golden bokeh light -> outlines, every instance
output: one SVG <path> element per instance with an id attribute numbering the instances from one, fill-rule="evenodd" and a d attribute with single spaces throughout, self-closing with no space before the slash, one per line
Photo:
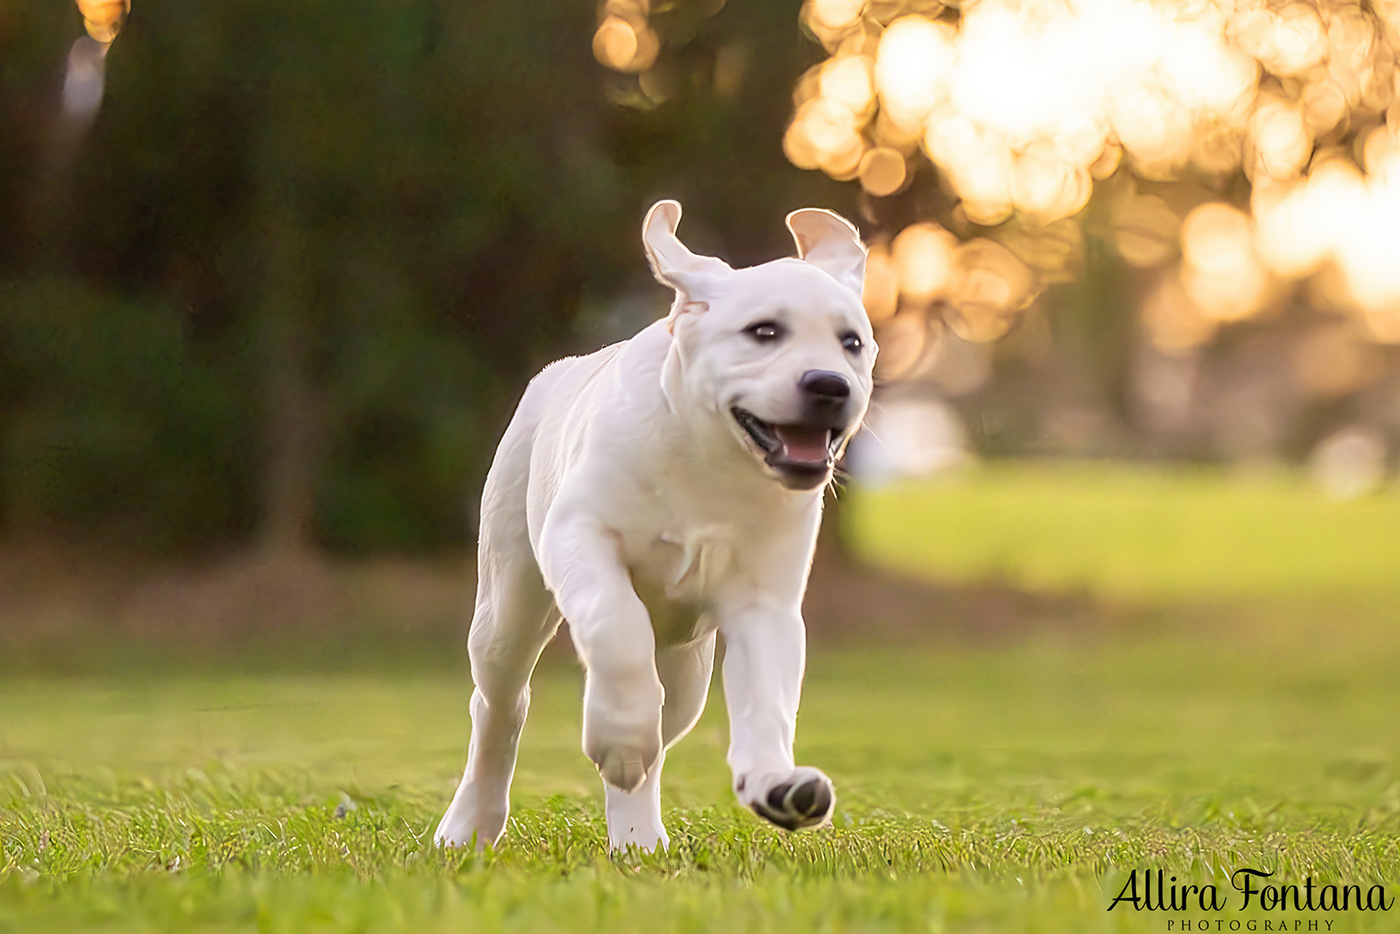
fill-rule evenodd
<path id="1" fill-rule="evenodd" d="M 1174 271 L 1164 274 L 1148 296 L 1142 308 L 1142 322 L 1154 346 L 1165 352 L 1175 354 L 1188 352 L 1208 342 L 1218 331 L 1218 322 L 1202 314 Z"/>
<path id="2" fill-rule="evenodd" d="M 785 134 L 784 143 L 785 153 L 794 164 L 806 168 L 819 168 L 835 178 L 851 178 L 858 172 L 867 144 L 859 129 L 858 118 L 850 110 L 835 102 L 823 97 L 815 97 L 802 106 Z"/>
<path id="3" fill-rule="evenodd" d="M 886 147 L 878 147 L 868 151 L 862 159 L 859 170 L 859 177 L 863 189 L 873 196 L 882 197 L 894 194 L 902 188 L 908 177 L 905 158 L 898 150 Z"/>
<path id="4" fill-rule="evenodd" d="M 1314 137 L 1327 135 L 1339 125 L 1347 116 L 1350 106 L 1342 89 L 1334 82 L 1325 77 L 1307 84 L 1304 88 L 1300 99 L 1306 124 Z"/>
<path id="5" fill-rule="evenodd" d="M 1141 194 L 1129 187 L 1111 203 L 1109 214 L 1109 237 L 1120 256 L 1131 265 L 1143 268 L 1159 266 L 1175 256 L 1177 249 L 1177 236 L 1181 221 L 1180 217 L 1159 195 Z"/>
<path id="6" fill-rule="evenodd" d="M 1071 218 L 1063 218 L 1052 223 L 1021 222 L 1014 220 L 995 232 L 995 239 L 1033 270 L 1043 284 L 1071 282 L 1081 274 L 1085 250 L 1085 238 L 1082 226 Z"/>
<path id="7" fill-rule="evenodd" d="M 876 361 L 875 374 L 878 378 L 888 380 L 908 377 L 925 358 L 925 354 L 934 338 L 934 329 L 938 326 L 921 310 L 905 310 L 882 322 L 880 333 L 881 351 Z"/>
<path id="8" fill-rule="evenodd" d="M 1038 294 L 1038 281 L 1032 270 L 1004 246 L 986 238 L 976 238 L 960 245 L 954 253 L 946 300 L 951 310 L 948 321 L 950 329 L 961 339 L 977 343 L 993 341 L 1005 335 L 1015 323 L 1016 315 L 1028 307 Z"/>
<path id="9" fill-rule="evenodd" d="M 84 20 L 85 29 L 89 37 L 99 43 L 110 44 L 116 37 L 130 11 L 130 0 L 77 0 L 78 9 Z"/>
<path id="10" fill-rule="evenodd" d="M 1251 164 L 1251 175 L 1258 182 L 1263 175 L 1271 179 L 1284 180 L 1295 177 L 1307 164 L 1312 153 L 1314 140 L 1301 106 L 1287 98 L 1277 95 L 1268 95 L 1263 98 L 1254 112 L 1249 125 L 1249 136 L 1253 158 Z"/>
<path id="11" fill-rule="evenodd" d="M 1219 181 L 1226 179 L 1241 169 L 1245 135 L 1245 128 L 1223 120 L 1208 121 L 1196 129 L 1189 157 L 1190 161 L 1205 175 Z"/>
<path id="12" fill-rule="evenodd" d="M 1393 308 L 1387 309 L 1368 309 L 1363 311 L 1363 319 L 1372 338 L 1378 342 L 1388 344 L 1400 344 L 1400 312 Z"/>
<path id="13" fill-rule="evenodd" d="M 1033 296 L 1040 286 L 1073 275 L 1080 238 L 1037 234 L 1063 222 L 1095 231 L 1132 267 L 1164 270 L 1142 307 L 1146 329 L 1163 347 L 1197 347 L 1225 325 L 1267 312 L 1295 290 L 1318 307 L 1349 312 L 1375 340 L 1400 340 L 1400 0 L 1361 4 L 1346 0 L 985 0 L 948 6 L 920 0 L 807 0 L 803 19 L 832 55 L 803 81 L 784 149 L 796 165 L 859 181 L 866 193 L 879 198 L 905 190 L 930 170 L 956 204 L 943 218 L 965 238 L 1016 219 L 997 240 L 1025 259 L 1007 291 Z M 979 294 L 996 297 L 986 274 L 959 276 L 957 238 L 936 225 L 912 224 L 891 242 L 873 312 L 892 322 L 911 304 L 936 302 L 954 309 L 957 283 L 977 281 Z M 954 325 L 981 340 L 1004 326 L 1003 300 L 970 299 Z M 1250 189 L 1248 205 L 1228 205 L 1221 196 L 1242 173 Z M 1113 187 L 1104 210 L 1086 210 L 1097 185 Z M 1148 185 L 1118 185 L 1125 169 Z M 1175 183 L 1171 203 L 1159 195 L 1167 182 Z M 972 250 L 983 270 L 989 247 Z"/>
<path id="14" fill-rule="evenodd" d="M 1318 160 L 1306 177 L 1289 186 L 1276 189 L 1256 187 L 1252 202 L 1258 228 L 1257 247 L 1265 262 L 1279 275 L 1299 278 L 1330 267 L 1340 274 L 1329 278 L 1341 284 L 1341 294 L 1333 293 L 1332 302 L 1355 308 L 1376 339 L 1388 342 L 1400 341 L 1400 217 L 1400 151 L 1391 128 L 1381 126 L 1366 136 L 1362 149 L 1365 172 L 1347 157 L 1335 154 Z"/>
<path id="15" fill-rule="evenodd" d="M 1126 87 L 1113 96 L 1110 117 L 1119 143 L 1131 158 L 1139 174 L 1155 180 L 1169 180 L 1178 174 L 1185 165 L 1190 152 L 1193 126 L 1193 116 L 1181 102 L 1150 87 Z"/>
<path id="16" fill-rule="evenodd" d="M 888 248 L 877 244 L 868 251 L 863 292 L 863 300 L 868 316 L 872 323 L 878 325 L 895 315 L 899 301 L 899 276 Z"/>
<path id="17" fill-rule="evenodd" d="M 1134 0 L 1094 0 L 1069 4 L 1040 0 L 986 0 L 964 7 L 956 24 L 905 2 L 867 5 L 839 0 L 823 0 L 806 6 L 808 25 L 837 39 L 842 50 L 827 64 L 817 93 L 862 117 L 869 104 L 864 61 L 874 45 L 873 87 L 880 114 L 859 126 L 871 145 L 899 148 L 922 134 L 929 159 L 947 175 L 972 220 L 994 225 L 1019 210 L 1049 222 L 1076 212 L 1087 200 L 1094 179 L 1112 175 L 1125 151 L 1140 174 L 1166 179 L 1193 165 L 1218 176 L 1236 169 L 1261 73 L 1258 57 L 1231 40 L 1230 10 L 1209 2 L 1182 7 Z M 1237 17 L 1268 61 L 1287 61 L 1291 69 L 1315 55 L 1323 20 L 1308 11 Z M 1258 150 L 1269 171 L 1281 177 L 1302 168 L 1313 133 L 1299 108 L 1266 111 L 1257 128 L 1268 136 Z M 1316 126 L 1335 116 L 1338 90 L 1329 83 L 1313 92 L 1308 113 Z"/>
<path id="18" fill-rule="evenodd" d="M 923 16 L 913 15 L 900 18 L 891 23 L 881 37 L 874 75 L 882 106 L 894 122 L 915 127 L 925 118 L 946 92 L 945 85 L 955 59 L 954 31 L 950 26 L 933 22 Z"/>
<path id="19" fill-rule="evenodd" d="M 1100 155 L 1090 164 L 1089 169 L 1091 176 L 1094 180 L 1102 181 L 1114 176 L 1122 162 L 1123 150 L 1121 146 L 1114 142 L 1106 145 Z"/>
<path id="20" fill-rule="evenodd" d="M 671 96 L 675 89 L 676 73 L 663 68 L 651 74 L 662 54 L 662 39 L 652 21 L 653 14 L 664 16 L 675 9 L 672 5 L 654 4 L 652 0 L 602 0 L 598 6 L 598 25 L 593 36 L 592 47 L 594 56 L 599 63 L 612 71 L 637 76 L 637 83 L 631 90 L 639 93 L 620 93 L 614 99 L 624 102 L 646 102 L 644 106 L 654 106 Z M 743 77 L 747 55 L 741 45 L 730 44 L 716 51 L 710 84 L 721 96 L 732 97 Z M 712 17 L 724 8 L 725 0 L 706 0 L 690 6 L 690 10 L 702 17 Z"/>
<path id="21" fill-rule="evenodd" d="M 1242 320 L 1260 310 L 1268 283 L 1265 270 L 1255 250 L 1252 226 L 1249 215 L 1233 206 L 1218 202 L 1208 202 L 1193 209 L 1184 220 L 1181 230 L 1182 256 L 1181 281 L 1196 308 L 1208 318 L 1222 322 Z"/>
<path id="22" fill-rule="evenodd" d="M 600 24 L 593 38 L 593 52 L 599 62 L 616 70 L 624 70 L 635 57 L 638 49 L 638 40 L 637 33 L 633 26 L 621 17 L 609 15 Z"/>
<path id="23" fill-rule="evenodd" d="M 1256 246 L 1267 265 L 1276 273 L 1285 277 L 1298 278 L 1311 274 L 1326 258 L 1329 248 L 1323 227 L 1317 225 L 1316 218 L 1319 212 L 1305 180 L 1286 186 L 1256 186 L 1252 198 L 1252 206 L 1256 222 Z"/>
<path id="24" fill-rule="evenodd" d="M 1400 167 L 1400 136 L 1383 124 L 1375 127 L 1365 136 L 1362 148 L 1362 163 L 1367 174 L 1383 181 Z"/>
<path id="25" fill-rule="evenodd" d="M 654 31 L 645 25 L 639 26 L 623 16 L 608 14 L 602 21 L 594 35 L 593 50 L 595 57 L 603 65 L 620 72 L 643 72 L 653 65 L 660 50 L 660 42 Z"/>
<path id="26" fill-rule="evenodd" d="M 831 59 L 821 68 L 817 88 L 822 97 L 842 106 L 856 115 L 865 114 L 874 106 L 875 94 L 872 61 L 865 55 L 850 55 Z"/>
<path id="27" fill-rule="evenodd" d="M 1029 150 L 1018 157 L 1014 169 L 1012 190 L 1014 203 L 1029 216 L 1043 223 L 1051 223 L 1077 213 L 1088 201 L 1093 186 L 1087 168 L 1073 164 L 1059 157 L 1054 150 L 1047 147 Z"/>
<path id="28" fill-rule="evenodd" d="M 858 23 L 865 8 L 865 0 L 809 0 L 805 13 L 805 19 L 824 40 L 828 36 L 838 35 Z"/>
<path id="29" fill-rule="evenodd" d="M 1318 13 L 1309 3 L 1291 3 L 1276 11 L 1263 6 L 1245 9 L 1237 19 L 1235 27 L 1236 40 L 1244 51 L 1253 56 L 1272 73 L 1281 76 L 1301 74 L 1322 63 L 1328 51 L 1326 30 Z"/>
<path id="30" fill-rule="evenodd" d="M 916 302 L 927 302 L 942 295 L 947 287 L 953 271 L 953 256 L 959 245 L 958 239 L 950 232 L 933 223 L 918 223 L 905 228 L 894 238 L 891 248 L 893 265 L 897 276 L 899 293 Z"/>
<path id="31" fill-rule="evenodd" d="M 62 108 L 73 128 L 86 128 L 96 114 L 104 97 L 106 56 L 130 12 L 130 0 L 77 0 L 77 6 L 84 23 L 85 34 L 73 42 L 68 53 L 62 91 Z"/>

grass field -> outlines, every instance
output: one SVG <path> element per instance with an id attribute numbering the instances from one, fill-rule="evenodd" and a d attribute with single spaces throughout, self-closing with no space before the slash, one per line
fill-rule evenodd
<path id="1" fill-rule="evenodd" d="M 1109 624 L 1088 633 L 1038 633 L 996 642 L 889 646 L 814 645 L 799 732 L 799 759 L 824 768 L 838 783 L 835 827 L 793 836 L 769 828 L 733 804 L 724 763 L 725 727 L 718 691 L 699 728 L 668 758 L 665 804 L 674 847 L 668 855 L 607 857 L 597 779 L 578 749 L 578 672 L 557 660 L 540 673 L 518 774 L 508 841 L 488 856 L 437 852 L 427 837 L 452 791 L 467 733 L 462 660 L 275 673 L 220 668 L 79 678 L 8 677 L 0 683 L 0 932 L 119 931 L 1179 931 L 1183 920 L 1275 930 L 1397 931 L 1400 912 L 1243 911 L 1224 877 L 1239 866 L 1273 871 L 1286 883 L 1382 884 L 1400 897 L 1400 640 L 1386 595 L 1400 586 L 1368 550 L 1400 539 L 1393 503 L 1317 504 L 1302 485 L 1274 482 L 1249 508 L 1236 502 L 1231 479 L 1094 469 L 1033 478 L 1023 470 L 992 471 L 960 484 L 853 497 L 852 524 L 863 549 L 947 580 L 1005 578 L 1006 557 L 1046 569 L 1027 580 L 1149 603 L 1161 622 L 1144 634 Z M 1106 911 L 1135 868 L 1222 887 L 1224 911 Z M 1174 540 L 1124 543 L 1122 529 L 1194 515 Z M 1074 528 L 1067 496 L 1098 488 L 1112 506 Z M 958 531 L 959 548 L 934 543 L 926 528 Z M 1131 548 L 1162 571 L 1140 570 L 1122 554 Z M 1261 533 L 1251 540 L 1235 527 L 1244 513 Z M 1333 578 L 1306 558 L 1325 551 Z M 1354 516 L 1339 533 L 1327 509 Z M 1274 562 L 1295 569 L 1282 583 Z"/>
<path id="2" fill-rule="evenodd" d="M 1350 609 L 1362 603 L 1400 605 L 1400 487 L 1357 501 L 1339 502 L 1325 498 L 1301 475 L 1283 472 L 1228 475 L 1207 467 L 1130 466 L 1114 462 L 1074 463 L 992 463 L 970 474 L 945 481 L 854 493 L 848 529 L 861 551 L 884 564 L 953 581 L 990 581 L 1049 591 L 1077 590 L 1119 600 L 1167 602 L 1201 599 L 1290 603 L 1299 600 L 1337 602 Z"/>

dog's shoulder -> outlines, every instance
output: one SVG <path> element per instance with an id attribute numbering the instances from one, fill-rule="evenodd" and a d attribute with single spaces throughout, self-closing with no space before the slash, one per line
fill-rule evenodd
<path id="1" fill-rule="evenodd" d="M 590 354 L 564 357 L 545 366 L 531 381 L 526 390 L 526 397 L 546 397 L 557 400 L 574 399 L 611 364 L 627 345 L 627 340 L 604 347 Z"/>
<path id="2" fill-rule="evenodd" d="M 570 403 L 591 392 L 592 387 L 600 383 L 604 374 L 615 373 L 624 381 L 639 377 L 646 379 L 658 373 L 670 339 L 662 323 L 645 328 L 632 338 L 610 344 L 590 354 L 565 357 L 550 363 L 533 378 L 526 390 L 526 398 L 534 397 Z"/>

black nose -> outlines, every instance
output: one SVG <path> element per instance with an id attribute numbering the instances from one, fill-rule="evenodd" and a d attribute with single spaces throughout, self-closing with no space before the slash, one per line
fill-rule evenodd
<path id="1" fill-rule="evenodd" d="M 800 389 L 821 401 L 829 401 L 834 402 L 847 399 L 850 395 L 850 384 L 844 375 L 830 371 L 813 370 L 805 372 L 799 382 Z"/>

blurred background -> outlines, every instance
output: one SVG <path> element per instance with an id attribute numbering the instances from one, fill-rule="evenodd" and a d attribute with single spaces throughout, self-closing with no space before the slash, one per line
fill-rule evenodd
<path id="1" fill-rule="evenodd" d="M 810 0 L 804 5 L 743 0 L 421 0 L 214 4 L 83 0 L 0 5 L 0 647 L 15 666 L 79 667 L 168 644 L 210 653 L 307 632 L 331 655 L 362 630 L 412 636 L 442 654 L 466 625 L 477 490 L 516 398 L 543 363 L 627 336 L 663 312 L 668 298 L 645 269 L 638 232 L 643 211 L 660 196 L 683 201 L 687 243 L 743 266 L 792 253 L 781 218 L 797 206 L 824 205 L 855 219 L 871 249 L 866 301 L 881 347 L 878 399 L 823 537 L 808 613 L 816 632 L 1003 634 L 1029 628 L 1150 624 L 1163 609 L 1231 615 L 1305 605 L 1386 625 L 1400 589 L 1400 497 L 1392 480 L 1400 434 L 1400 1 L 1338 0 Z"/>

